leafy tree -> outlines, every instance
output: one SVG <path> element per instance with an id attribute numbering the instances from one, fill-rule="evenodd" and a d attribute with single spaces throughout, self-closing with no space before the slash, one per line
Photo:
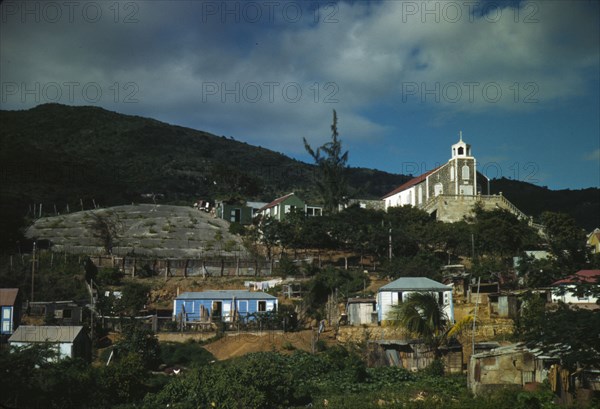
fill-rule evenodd
<path id="1" fill-rule="evenodd" d="M 390 261 L 386 261 L 383 265 L 386 275 L 389 275 L 394 278 L 403 277 L 427 277 L 436 280 L 440 280 L 440 269 L 443 264 L 441 260 L 433 253 L 429 251 L 419 250 L 418 253 L 413 256 L 405 257 L 395 257 Z"/>
<path id="2" fill-rule="evenodd" d="M 453 325 L 444 311 L 443 305 L 440 304 L 436 293 L 426 292 L 415 292 L 408 295 L 407 299 L 398 305 L 394 307 L 390 315 L 395 324 L 405 328 L 411 333 L 422 339 L 434 353 L 437 358 L 441 357 L 440 347 L 446 343 L 451 337 L 455 336 L 468 325 L 472 318 L 468 316 L 463 320 Z"/>
<path id="3" fill-rule="evenodd" d="M 513 214 L 507 210 L 503 209 L 498 209 L 490 211 L 485 211 L 479 206 L 475 208 L 474 229 L 476 240 L 477 253 L 506 258 L 511 257 L 528 248 L 539 246 L 539 239 L 536 233 L 528 224 L 527 220 L 520 220 Z"/>
<path id="4" fill-rule="evenodd" d="M 98 269 L 91 259 L 88 257 L 86 257 L 83 263 L 84 268 L 85 272 L 85 280 L 90 284 L 91 280 L 95 280 L 97 276 L 98 272 Z"/>
<path id="5" fill-rule="evenodd" d="M 97 388 L 102 391 L 101 395 L 102 401 L 100 407 L 111 407 L 118 403 L 133 402 L 140 401 L 147 392 L 145 382 L 148 377 L 148 372 L 140 355 L 132 352 L 120 357 L 109 365 L 102 368 L 100 371 L 97 382 Z"/>
<path id="6" fill-rule="evenodd" d="M 147 302 L 150 288 L 144 284 L 136 282 L 129 282 L 123 286 L 121 297 L 115 301 L 115 312 L 120 315 L 135 316 L 144 308 Z"/>
<path id="7" fill-rule="evenodd" d="M 586 239 L 585 232 L 580 228 L 576 224 L 572 217 L 564 213 L 544 212 L 541 217 L 541 221 L 544 226 L 547 242 L 553 255 L 556 259 L 556 266 L 560 269 L 567 275 L 571 274 L 584 267 L 586 263 L 587 256 Z"/>
<path id="8" fill-rule="evenodd" d="M 154 333 L 150 330 L 137 323 L 134 323 L 124 326 L 120 339 L 115 345 L 114 349 L 118 357 L 124 357 L 133 354 L 139 357 L 145 368 L 149 369 L 153 369 L 157 368 L 160 362 L 160 347 L 157 339 Z"/>
<path id="9" fill-rule="evenodd" d="M 347 182 L 345 172 L 347 166 L 348 156 L 348 151 L 342 153 L 342 147 L 341 140 L 338 139 L 337 120 L 337 114 L 335 110 L 333 112 L 333 122 L 331 126 L 332 133 L 332 137 L 331 141 L 314 150 L 305 138 L 303 138 L 304 146 L 306 150 L 314 160 L 318 171 L 318 177 L 316 180 L 316 185 L 322 199 L 324 206 L 324 213 L 329 214 L 337 212 L 341 204 L 345 203 L 347 192 Z"/>
<path id="10" fill-rule="evenodd" d="M 524 252 L 519 261 L 518 270 L 519 275 L 525 279 L 525 286 L 529 288 L 536 288 L 550 285 L 561 277 L 564 273 L 557 269 L 552 259 L 537 259 L 533 256 L 528 256 Z"/>
<path id="11" fill-rule="evenodd" d="M 97 278 L 98 284 L 103 285 L 119 285 L 124 275 L 119 269 L 115 267 L 116 268 L 102 268 L 98 270 Z"/>
<path id="12" fill-rule="evenodd" d="M 526 342 L 527 346 L 538 348 L 547 353 L 560 357 L 563 365 L 570 369 L 576 369 L 578 365 L 585 367 L 595 367 L 600 360 L 600 337 L 598 337 L 598 328 L 600 328 L 600 310 L 592 310 L 580 309 L 561 303 L 555 308 L 546 308 L 542 300 L 530 298 L 525 305 L 523 316 L 518 323 L 517 332 L 519 339 Z"/>

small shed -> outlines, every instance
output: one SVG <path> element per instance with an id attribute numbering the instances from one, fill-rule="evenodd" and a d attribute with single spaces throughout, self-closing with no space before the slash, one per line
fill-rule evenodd
<path id="1" fill-rule="evenodd" d="M 2 288 L 0 291 L 0 334 L 5 335 L 11 335 L 13 332 L 20 323 L 21 313 L 21 300 L 20 293 L 18 288 Z"/>
<path id="2" fill-rule="evenodd" d="M 419 340 L 379 340 L 369 342 L 369 364 L 372 366 L 390 366 L 401 367 L 413 371 L 421 370 L 426 368 L 434 362 L 435 358 L 434 352 L 425 344 Z M 457 373 L 459 374 L 463 372 L 463 352 L 461 343 L 457 343 L 440 348 L 441 358 L 444 363 L 445 369 L 447 373 Z"/>
<path id="3" fill-rule="evenodd" d="M 420 292 L 429 292 L 437 294 L 439 303 L 444 306 L 444 310 L 448 317 L 451 323 L 454 321 L 454 312 L 452 292 L 452 287 L 438 282 L 425 277 L 402 277 L 380 288 L 377 295 L 377 304 L 378 318 L 379 322 L 387 320 L 389 314 L 394 306 L 406 300 L 411 293 Z"/>
<path id="4" fill-rule="evenodd" d="M 238 319 L 244 320 L 251 319 L 253 314 L 272 312 L 277 310 L 277 298 L 269 294 L 262 292 L 254 292 L 243 290 L 210 290 L 212 291 L 194 292 L 186 292 L 181 294 L 174 300 L 173 311 L 174 320 L 182 314 L 184 322 L 196 321 L 201 322 L 221 321 L 226 322 L 232 322 Z"/>
<path id="5" fill-rule="evenodd" d="M 484 394 L 493 389 L 504 387 L 508 385 L 524 386 L 530 383 L 540 383 L 547 379 L 552 364 L 557 363 L 558 359 L 554 357 L 544 355 L 538 350 L 532 350 L 521 344 L 514 344 L 497 348 L 488 351 L 472 355 L 469 363 L 468 386 L 475 395 Z"/>
<path id="6" fill-rule="evenodd" d="M 508 293 L 489 293 L 488 297 L 490 309 L 490 316 L 494 316 L 504 318 L 516 318 L 518 314 L 518 304 L 519 300 L 516 294 Z"/>
<path id="7" fill-rule="evenodd" d="M 74 301 L 38 301 L 34 302 L 29 302 L 29 315 L 32 316 L 45 317 L 46 323 L 50 322 L 61 325 L 78 325 L 82 323 L 83 311 L 83 307 L 79 305 Z"/>
<path id="8" fill-rule="evenodd" d="M 37 344 L 49 344 L 56 350 L 58 360 L 68 357 L 73 358 L 81 358 L 89 362 L 91 358 L 91 342 L 87 334 L 83 329 L 83 326 L 30 326 L 20 325 L 9 339 L 9 344 L 13 347 L 25 347 Z"/>
<path id="9" fill-rule="evenodd" d="M 352 298 L 347 301 L 346 311 L 348 318 L 348 323 L 351 325 L 362 325 L 377 324 L 377 317 L 376 300 L 373 298 Z"/>
<path id="10" fill-rule="evenodd" d="M 254 214 L 254 210 L 244 201 L 228 200 L 230 201 L 223 201 L 217 202 L 216 209 L 216 216 L 231 223 L 239 223 L 243 225 L 251 225 Z"/>

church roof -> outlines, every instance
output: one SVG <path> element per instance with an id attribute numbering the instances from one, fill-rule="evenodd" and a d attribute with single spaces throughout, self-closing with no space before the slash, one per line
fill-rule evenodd
<path id="1" fill-rule="evenodd" d="M 444 165 L 441 165 L 423 174 L 408 181 L 382 197 L 382 200 L 394 195 L 420 183 L 426 179 L 430 175 L 442 167 Z"/>

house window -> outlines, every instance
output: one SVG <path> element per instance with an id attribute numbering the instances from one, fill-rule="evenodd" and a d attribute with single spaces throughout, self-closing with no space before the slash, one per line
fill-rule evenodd
<path id="1" fill-rule="evenodd" d="M 11 317 L 11 312 L 10 308 L 4 308 L 2 311 L 2 318 L 5 319 L 10 319 Z"/>
<path id="2" fill-rule="evenodd" d="M 266 301 L 258 301 L 258 312 L 265 312 L 267 311 L 266 306 Z"/>
<path id="3" fill-rule="evenodd" d="M 321 216 L 321 208 L 315 207 L 307 207 L 306 212 L 307 216 Z"/>
<path id="4" fill-rule="evenodd" d="M 70 309 L 66 309 L 64 310 L 63 311 L 63 318 L 69 319 L 72 318 L 72 310 Z"/>
<path id="5" fill-rule="evenodd" d="M 241 218 L 241 210 L 240 208 L 236 208 L 236 209 L 231 210 L 230 215 L 230 222 L 240 222 Z"/>
<path id="6" fill-rule="evenodd" d="M 276 215 L 278 214 L 278 206 L 275 206 L 273 209 L 273 214 Z"/>
<path id="7" fill-rule="evenodd" d="M 403 292 L 398 292 L 398 304 L 402 303 L 403 301 Z"/>
<path id="8" fill-rule="evenodd" d="M 11 331 L 10 325 L 10 321 L 3 321 L 2 324 L 2 332 L 6 333 Z"/>
<path id="9" fill-rule="evenodd" d="M 466 180 L 470 179 L 470 169 L 468 165 L 464 165 L 462 168 L 462 179 Z"/>

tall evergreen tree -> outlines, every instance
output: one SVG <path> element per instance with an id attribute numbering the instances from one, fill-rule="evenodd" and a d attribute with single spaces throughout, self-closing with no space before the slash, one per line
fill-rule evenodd
<path id="1" fill-rule="evenodd" d="M 343 152 L 341 142 L 338 138 L 337 121 L 337 113 L 333 109 L 332 137 L 331 141 L 314 150 L 304 137 L 303 140 L 305 148 L 314 160 L 318 170 L 318 176 L 316 180 L 316 184 L 324 205 L 324 212 L 328 214 L 335 213 L 338 211 L 340 205 L 346 202 L 347 186 L 345 171 L 347 167 L 348 155 L 348 151 Z"/>

